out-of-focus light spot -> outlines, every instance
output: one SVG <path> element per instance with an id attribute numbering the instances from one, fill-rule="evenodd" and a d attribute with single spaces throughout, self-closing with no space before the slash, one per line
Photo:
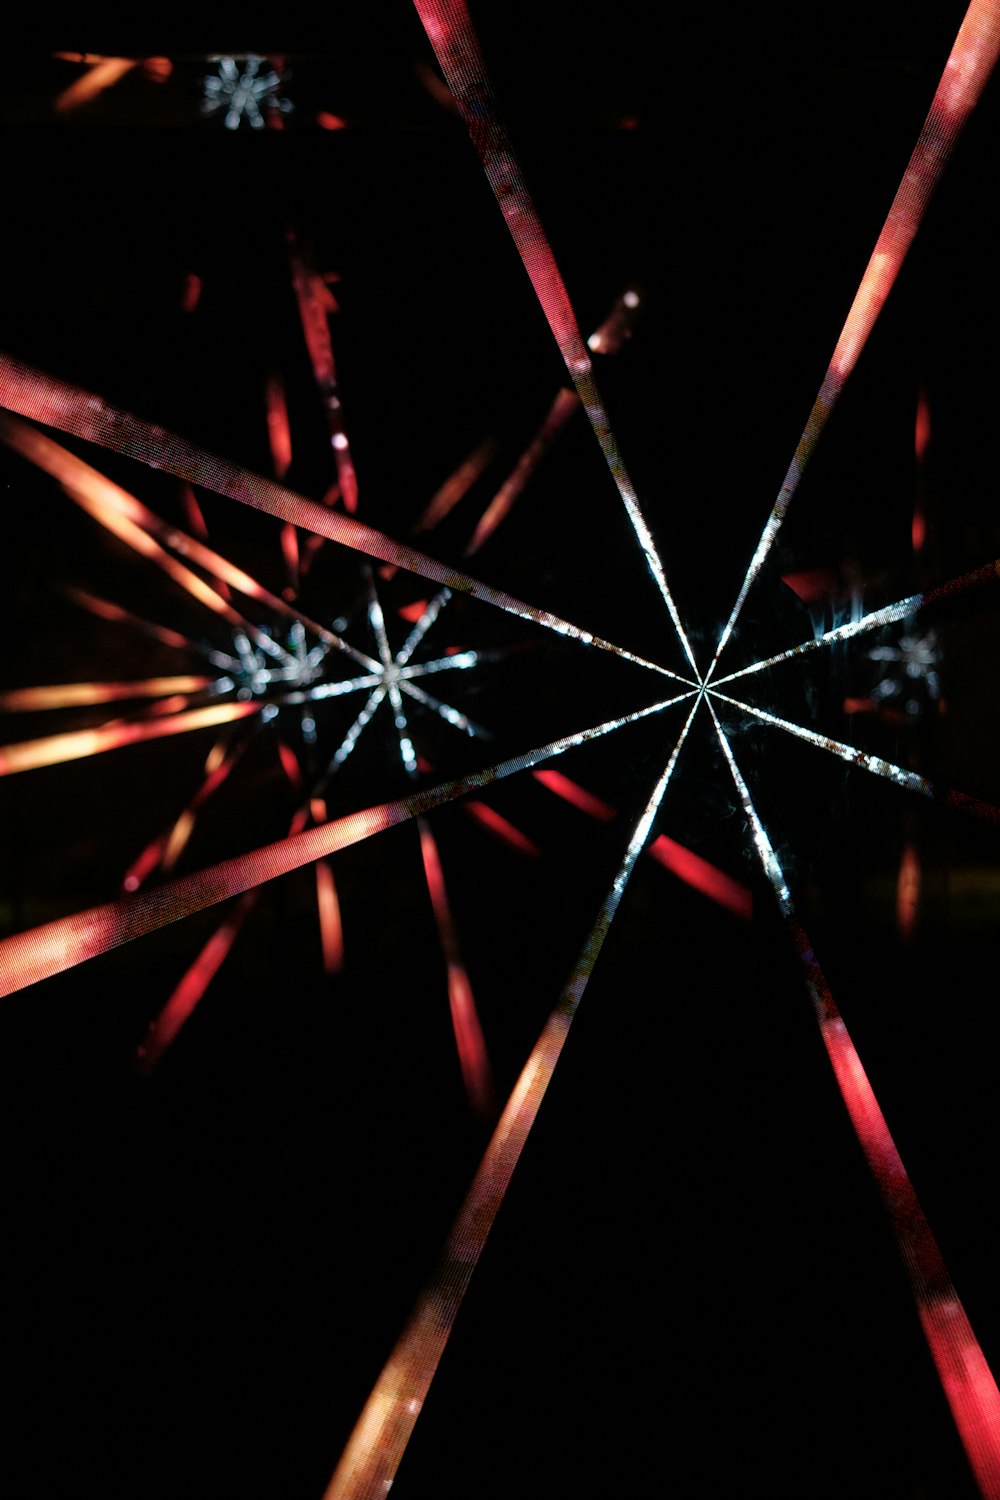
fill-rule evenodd
<path id="1" fill-rule="evenodd" d="M 329 112 L 322 111 L 316 114 L 316 123 L 323 129 L 333 131 L 340 130 L 348 128 L 348 122 L 338 116 Z"/>

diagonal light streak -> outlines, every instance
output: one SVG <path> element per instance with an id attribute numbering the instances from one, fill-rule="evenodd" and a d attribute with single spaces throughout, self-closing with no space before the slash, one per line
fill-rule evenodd
<path id="1" fill-rule="evenodd" d="M 950 788 L 941 788 L 927 778 L 877 756 L 816 732 L 712 689 L 708 689 L 708 697 L 715 697 L 772 726 L 780 729 L 848 763 L 889 781 L 905 790 L 913 791 L 990 823 L 1000 823 L 1000 807 Z"/>
<path id="2" fill-rule="evenodd" d="M 163 696 L 175 693 L 190 695 L 213 688 L 216 679 L 202 676 L 174 676 L 131 681 L 97 681 L 39 685 L 0 692 L 0 711 L 9 712 L 38 711 Z"/>
<path id="3" fill-rule="evenodd" d="M 384 679 L 394 719 L 403 766 L 410 778 L 416 778 L 418 773 L 416 755 L 409 734 L 405 711 L 384 620 L 381 604 L 376 591 L 371 566 L 365 565 L 364 572 L 369 599 L 369 617 L 375 634 L 384 671 Z"/>
<path id="4" fill-rule="evenodd" d="M 706 675 L 709 681 L 751 589 L 777 536 L 808 461 L 886 301 L 959 134 L 987 82 L 1000 50 L 1000 7 L 995 0 L 972 0 L 959 30 L 926 119 L 854 299 L 808 419 Z"/>
<path id="5" fill-rule="evenodd" d="M 261 712 L 265 705 L 253 702 L 232 702 L 180 712 L 147 720 L 120 721 L 98 728 L 64 733 L 0 746 L 0 777 L 84 758 L 154 739 L 198 730 Z"/>
<path id="6" fill-rule="evenodd" d="M 282 649 L 235 610 L 221 594 L 164 549 L 169 548 L 201 566 L 224 584 L 311 629 L 327 647 L 337 647 L 365 666 L 375 663 L 330 631 L 305 616 L 212 549 L 163 520 L 140 501 L 98 471 L 43 434 L 17 420 L 0 414 L 0 439 L 56 479 L 79 506 L 141 553 L 150 557 L 193 594 L 234 625 L 248 632 L 273 655 Z"/>
<path id="7" fill-rule="evenodd" d="M 160 427 L 144 421 L 88 393 L 35 370 L 12 357 L 0 354 L 0 404 L 13 411 L 178 477 L 353 549 L 435 580 L 522 619 L 528 620 L 565 637 L 601 649 L 689 687 L 695 683 L 595 634 L 447 566 L 350 517 L 328 509 L 262 477 L 211 454 Z M 0 433 L 7 423 L 0 418 Z"/>
<path id="8" fill-rule="evenodd" d="M 472 737 L 490 739 L 494 737 L 491 731 L 480 725 L 459 710 L 438 699 L 409 679 L 401 679 L 398 686 L 411 697 L 436 713 L 447 722 Z"/>
<path id="9" fill-rule="evenodd" d="M 969 1462 L 986 1500 L 1000 1500 L 1000 1393 L 955 1288 L 873 1090 L 793 904 L 785 875 L 755 808 L 710 698 L 708 704 L 720 743 L 752 830 L 754 844 L 798 953 L 823 1040 L 847 1111 L 893 1228 L 926 1339 Z"/>
<path id="10" fill-rule="evenodd" d="M 972 589 L 994 583 L 1000 578 L 1000 560 L 996 560 L 925 591 L 909 596 L 864 615 L 861 619 L 838 626 L 811 640 L 801 643 L 714 681 L 713 689 L 811 651 L 849 639 L 859 634 L 897 622 L 942 600 L 951 600 Z"/>
<path id="11" fill-rule="evenodd" d="M 606 895 L 574 969 L 513 1090 L 449 1236 L 442 1255 L 367 1402 L 326 1491 L 323 1500 L 372 1500 L 389 1490 L 440 1361 L 465 1294 L 535 1120 L 630 875 L 644 847 L 698 705 L 690 711 L 665 768 L 633 832 L 621 864 Z"/>
<path id="12" fill-rule="evenodd" d="M 694 695 L 685 693 L 549 742 L 485 769 L 340 818 L 174 880 L 0 940 L 0 996 L 14 992 L 277 877 L 422 814 L 472 791 L 479 791 L 497 781 L 660 712 Z M 255 711 L 256 704 L 225 705 L 234 713 Z"/>
<path id="13" fill-rule="evenodd" d="M 593 374 L 592 362 L 554 256 L 534 206 L 499 113 L 481 48 L 464 0 L 415 0 L 416 8 L 472 141 L 604 456 L 650 570 L 661 593 L 686 656 L 698 681 L 700 676 L 653 539 L 622 458 Z"/>

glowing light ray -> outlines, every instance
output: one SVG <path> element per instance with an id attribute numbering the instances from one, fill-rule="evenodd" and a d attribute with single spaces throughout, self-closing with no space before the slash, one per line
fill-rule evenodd
<path id="1" fill-rule="evenodd" d="M 506 1105 L 448 1239 L 441 1258 L 374 1387 L 326 1491 L 323 1500 L 371 1500 L 388 1492 L 425 1400 L 465 1294 L 557 1064 L 577 1010 L 629 878 L 646 841 L 696 710 L 692 707 L 667 764 L 635 828 L 624 857 L 561 998 L 538 1039 Z"/>
<path id="2" fill-rule="evenodd" d="M 532 840 L 512 823 L 487 804 L 475 800 L 463 804 L 464 811 L 474 821 L 478 823 L 492 835 L 529 858 L 536 859 L 541 857 L 541 850 Z"/>
<path id="3" fill-rule="evenodd" d="M 6 776 L 87 757 L 160 737 L 195 731 L 261 712 L 261 704 L 237 702 L 216 705 L 175 713 L 169 716 L 137 721 L 119 721 L 99 728 L 65 733 L 0 746 L 0 776 Z"/>
<path id="4" fill-rule="evenodd" d="M 145 556 L 153 560 L 211 609 L 266 644 L 260 632 L 229 604 L 228 588 L 225 597 L 165 550 L 166 546 L 197 564 L 225 584 L 312 630 L 328 646 L 342 651 L 369 668 L 375 663 L 330 631 L 297 610 L 212 549 L 163 520 L 133 496 L 91 466 L 34 429 L 0 413 L 0 439 L 56 479 L 82 508 Z"/>
<path id="5" fill-rule="evenodd" d="M 712 704 L 707 699 L 717 734 L 752 830 L 754 845 L 793 939 L 833 1071 L 853 1127 L 889 1217 L 917 1306 L 922 1328 L 964 1448 L 984 1498 L 1000 1500 L 1000 1393 L 961 1303 L 875 1095 L 794 906 L 783 871 L 759 817 Z"/>
<path id="6" fill-rule="evenodd" d="M 592 363 L 554 256 L 530 196 L 499 113 L 479 42 L 464 0 L 414 0 L 423 26 L 483 165 L 487 177 L 600 446 L 650 570 L 661 593 L 686 656 L 698 681 L 700 676 L 653 539 L 614 437 L 593 373 Z"/>
<path id="7" fill-rule="evenodd" d="M 463 555 L 472 557 L 489 538 L 510 512 L 550 447 L 580 405 L 579 398 L 575 391 L 560 389 L 542 426 L 485 510 Z"/>
<path id="8" fill-rule="evenodd" d="M 452 597 L 451 590 L 446 587 L 438 592 L 429 602 L 426 608 L 414 624 L 396 658 L 397 666 L 405 666 L 413 652 L 431 627 L 436 621 L 442 609 Z"/>
<path id="9" fill-rule="evenodd" d="M 398 686 L 411 697 L 436 713 L 448 723 L 474 738 L 493 739 L 492 732 L 483 727 L 460 711 L 435 697 L 409 679 L 400 679 Z"/>
<path id="10" fill-rule="evenodd" d="M 344 424 L 328 316 L 337 309 L 329 290 L 306 251 L 301 247 L 294 233 L 290 231 L 287 236 L 293 283 L 305 340 L 317 386 L 325 409 L 328 431 L 337 471 L 338 483 L 345 508 L 351 514 L 356 513 L 358 502 L 358 486 L 347 433 Z"/>
<path id="11" fill-rule="evenodd" d="M 463 1081 L 470 1107 L 479 1115 L 488 1117 L 494 1114 L 495 1107 L 491 1067 L 469 976 L 462 957 L 436 840 L 427 821 L 421 817 L 417 821 L 424 871 L 442 951 L 447 967 L 449 1001 L 453 1028 Z"/>
<path id="12" fill-rule="evenodd" d="M 689 687 L 695 683 L 573 624 L 444 565 L 352 518 L 329 510 L 277 484 L 212 455 L 157 426 L 144 421 L 74 387 L 44 375 L 9 356 L 0 354 L 0 404 L 13 411 L 181 478 L 352 549 L 412 571 L 570 639 L 606 651 Z"/>
<path id="13" fill-rule="evenodd" d="M 98 617 L 123 623 L 173 648 L 190 651 L 202 656 L 209 655 L 209 648 L 193 641 L 174 630 L 146 620 L 116 604 L 102 599 L 74 586 L 66 586 L 65 595 L 81 607 Z"/>
<path id="14" fill-rule="evenodd" d="M 496 454 L 497 446 L 494 440 L 488 438 L 474 450 L 435 493 L 411 529 L 411 535 L 417 535 L 432 529 L 438 525 L 464 497 L 486 469 Z"/>
<path id="15" fill-rule="evenodd" d="M 950 788 L 941 788 L 927 778 L 857 748 L 811 730 L 710 688 L 710 694 L 767 724 L 780 729 L 848 763 L 889 781 L 906 790 L 913 791 L 989 823 L 1000 823 L 1000 807 Z"/>
<path id="16" fill-rule="evenodd" d="M 838 626 L 811 640 L 802 643 L 715 680 L 712 686 L 714 690 L 726 684 L 812 651 L 897 622 L 936 603 L 954 599 L 975 588 L 985 586 L 1000 579 L 1000 560 L 995 560 L 926 591 L 908 596 L 864 615 L 861 619 Z"/>
<path id="17" fill-rule="evenodd" d="M 976 105 L 1000 52 L 1000 9 L 995 0 L 972 0 L 958 33 L 923 126 L 836 345 L 832 358 L 779 492 L 706 675 L 709 680 L 731 634 L 746 597 L 772 547 L 805 468 L 846 381 L 852 371 L 887 298 L 964 123 Z"/>
<path id="18" fill-rule="evenodd" d="M 104 90 L 112 86 L 139 64 L 137 59 L 113 57 L 101 57 L 90 60 L 87 71 L 58 95 L 53 104 L 57 111 L 65 113 L 88 102 Z"/>
<path id="19" fill-rule="evenodd" d="M 136 1069 L 147 1075 L 152 1073 L 193 1013 L 230 952 L 241 929 L 258 901 L 259 892 L 251 890 L 234 903 L 233 909 L 207 941 L 172 993 L 164 1006 L 151 1023 L 136 1055 Z"/>
<path id="20" fill-rule="evenodd" d="M 0 996 L 12 993 L 261 884 L 472 792 L 480 791 L 499 780 L 658 713 L 694 695 L 687 692 L 561 738 L 490 767 L 432 787 L 418 789 L 402 799 L 371 807 L 166 883 L 8 937 L 0 940 Z M 255 704 L 224 705 L 235 714 L 255 711 Z"/>
<path id="21" fill-rule="evenodd" d="M 147 697 L 158 697 L 176 693 L 190 695 L 213 687 L 215 679 L 203 676 L 175 676 L 124 682 L 83 682 L 37 686 L 0 692 L 0 711 L 12 712 L 31 711 L 90 705 Z"/>
<path id="22" fill-rule="evenodd" d="M 328 860 L 318 859 L 315 865 L 318 910 L 323 970 L 328 974 L 340 972 L 344 962 L 344 940 L 340 908 L 332 868 Z"/>
<path id="23" fill-rule="evenodd" d="M 385 674 L 385 683 L 394 720 L 403 765 L 408 775 L 414 778 L 418 775 L 416 755 L 409 735 L 406 716 L 380 602 L 376 591 L 371 567 L 366 566 L 364 570 L 369 598 L 369 616 L 376 639 Z"/>
<path id="24" fill-rule="evenodd" d="M 205 762 L 202 783 L 166 832 L 151 841 L 128 869 L 123 881 L 123 889 L 128 892 L 137 890 L 158 866 L 168 871 L 174 867 L 194 828 L 198 813 L 226 780 L 246 747 L 247 740 L 242 738 L 232 741 L 228 746 L 223 738 L 214 745 Z"/>
<path id="25" fill-rule="evenodd" d="M 467 670 L 479 665 L 485 660 L 494 660 L 499 653 L 490 652 L 486 653 L 476 650 L 468 650 L 451 656 L 435 659 L 398 669 L 398 675 L 401 681 L 408 681 L 414 678 L 452 670 Z"/>
<path id="26" fill-rule="evenodd" d="M 317 793 L 322 792 L 331 777 L 340 769 L 354 749 L 361 734 L 372 718 L 386 696 L 388 690 L 381 676 L 377 679 L 378 684 L 332 757 L 326 771 L 315 789 Z"/>
<path id="27" fill-rule="evenodd" d="M 690 850 L 665 835 L 659 835 L 649 846 L 646 853 L 684 883 L 745 921 L 752 915 L 752 895 L 748 888 Z M 616 809 L 559 771 L 548 769 L 533 772 L 533 777 L 549 790 L 597 821 L 609 822 L 617 816 Z"/>
<path id="28" fill-rule="evenodd" d="M 381 671 L 358 678 L 319 684 L 311 688 L 292 691 L 272 700 L 279 703 L 295 705 L 310 702 L 317 702 L 373 687 L 377 687 L 383 681 Z"/>

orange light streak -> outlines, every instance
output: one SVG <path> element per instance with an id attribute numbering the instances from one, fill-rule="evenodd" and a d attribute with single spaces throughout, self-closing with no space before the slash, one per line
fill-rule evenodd
<path id="1" fill-rule="evenodd" d="M 284 478 L 292 462 L 292 449 L 290 427 L 284 385 L 279 374 L 273 372 L 267 377 L 265 393 L 268 432 L 274 473 L 279 480 Z"/>
<path id="2" fill-rule="evenodd" d="M 485 828 L 493 835 L 530 858 L 539 858 L 541 852 L 537 845 L 512 823 L 486 804 L 478 801 L 464 803 L 464 809 L 471 818 Z"/>
<path id="3" fill-rule="evenodd" d="M 315 869 L 322 958 L 324 972 L 328 974 L 341 972 L 344 961 L 344 941 L 341 914 L 332 868 L 327 860 L 321 859 L 316 862 Z"/>
<path id="4" fill-rule="evenodd" d="M 170 473 L 379 560 L 390 562 L 484 601 L 519 618 L 528 619 L 563 636 L 632 661 L 674 681 L 695 685 L 689 680 L 552 614 L 518 599 L 394 540 L 349 516 L 334 512 L 274 483 L 201 450 L 177 436 L 114 407 L 98 397 L 42 374 L 8 355 L 0 355 L 0 405 L 138 460 L 150 467 Z M 327 641 L 335 638 L 270 594 L 267 601 L 316 630 Z M 23 426 L 5 415 L 0 418 L 0 438 L 13 443 L 13 429 Z"/>
<path id="5" fill-rule="evenodd" d="M 348 128 L 348 123 L 340 117 L 326 111 L 319 111 L 315 117 L 317 125 L 326 130 L 340 130 Z"/>
<path id="6" fill-rule="evenodd" d="M 291 232 L 288 239 L 293 285 L 299 308 L 304 337 L 318 388 L 324 402 L 331 445 L 333 451 L 341 497 L 348 513 L 354 515 L 358 504 L 358 485 L 343 417 L 328 317 L 337 311 L 337 305 L 324 281 Z"/>
<path id="7" fill-rule="evenodd" d="M 471 792 L 477 792 L 510 775 L 529 770 L 542 761 L 662 711 L 694 695 L 687 693 L 553 741 L 487 768 L 433 787 L 423 788 L 393 802 L 377 805 L 281 840 L 147 890 L 120 897 L 115 901 L 0 939 L 0 996 L 11 993 L 224 900 L 367 838 Z M 232 714 L 257 712 L 254 703 L 226 706 Z"/>
<path id="8" fill-rule="evenodd" d="M 426 507 L 412 527 L 411 534 L 417 535 L 434 528 L 454 509 L 480 477 L 496 455 L 498 444 L 491 438 L 487 438 L 477 446 L 440 487 L 434 494 Z"/>
<path id="9" fill-rule="evenodd" d="M 126 682 L 84 682 L 56 685 L 39 686 L 0 692 L 0 711 L 24 711 L 60 708 L 95 704 L 146 697 L 156 697 L 174 693 L 192 694 L 212 686 L 215 679 L 203 676 L 177 676 Z"/>
<path id="10" fill-rule="evenodd" d="M 102 599 L 76 587 L 66 586 L 65 594 L 80 606 L 98 617 L 132 625 L 169 646 L 202 654 L 200 648 L 186 637 L 173 630 L 142 619 L 119 605 Z"/>
<path id="11" fill-rule="evenodd" d="M 221 704 L 180 713 L 166 717 L 50 736 L 0 747 L 0 776 L 8 775 L 83 758 L 159 737 L 198 730 L 260 712 L 260 704 L 250 702 Z"/>
<path id="12" fill-rule="evenodd" d="M 186 843 L 193 828 L 197 812 L 226 779 L 242 752 L 245 743 L 238 741 L 229 746 L 224 738 L 216 741 L 205 762 L 202 784 L 170 829 L 150 842 L 129 868 L 123 880 L 123 889 L 128 892 L 137 890 L 161 863 L 166 870 L 172 868 Z"/>
<path id="13" fill-rule="evenodd" d="M 549 448 L 580 405 L 580 399 L 576 392 L 562 387 L 558 393 L 542 426 L 520 458 L 511 474 L 503 484 L 483 514 L 463 555 L 471 557 L 479 550 L 509 513 Z"/>
<path id="14" fill-rule="evenodd" d="M 57 96 L 54 106 L 57 111 L 66 112 L 87 103 L 101 92 L 116 83 L 137 65 L 136 59 L 105 57 L 93 60 L 85 58 L 90 63 L 89 70 Z"/>
<path id="15" fill-rule="evenodd" d="M 461 955 L 456 930 L 445 883 L 437 843 L 427 822 L 421 817 L 418 826 L 424 870 L 440 941 L 447 966 L 450 1011 L 463 1081 L 470 1106 L 479 1115 L 487 1117 L 494 1113 L 494 1097 L 490 1064 L 470 980 Z"/>
<path id="16" fill-rule="evenodd" d="M 897 880 L 896 899 L 897 926 L 902 942 L 907 943 L 911 941 L 916 929 L 921 885 L 921 868 L 919 855 L 916 846 L 911 842 L 905 845 L 901 857 Z"/>

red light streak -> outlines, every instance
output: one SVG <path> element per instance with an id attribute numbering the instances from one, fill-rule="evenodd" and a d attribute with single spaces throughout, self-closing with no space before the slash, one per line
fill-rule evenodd
<path id="1" fill-rule="evenodd" d="M 200 450 L 184 440 L 73 387 L 37 372 L 7 355 L 0 355 L 0 395 L 6 408 L 133 458 L 155 469 L 162 470 L 363 553 L 420 574 L 564 636 L 627 659 L 675 681 L 688 680 L 564 620 L 442 564 L 352 518 L 327 509 L 265 479 Z M 318 632 L 326 640 L 336 639 L 278 599 L 255 586 L 257 596 Z M 0 438 L 17 447 L 18 433 L 31 431 L 5 417 L 0 420 Z"/>
<path id="2" fill-rule="evenodd" d="M 616 809 L 585 789 L 562 773 L 551 769 L 532 772 L 535 779 L 551 791 L 595 819 L 608 822 L 617 815 Z"/>
<path id="3" fill-rule="evenodd" d="M 294 790 L 298 790 L 302 784 L 302 774 L 298 759 L 290 746 L 283 741 L 279 740 L 278 745 L 278 753 L 283 772 Z"/>
<path id="4" fill-rule="evenodd" d="M 270 880 L 473 791 L 479 791 L 504 777 L 529 769 L 541 761 L 661 711 L 693 695 L 685 694 L 538 747 L 481 771 L 349 815 L 156 887 L 120 897 L 115 901 L 0 939 L 0 996 L 14 992 Z M 256 712 L 256 704 L 226 705 L 233 715 Z M 154 726 L 144 724 L 136 728 L 155 732 Z"/>
<path id="5" fill-rule="evenodd" d="M 215 679 L 203 676 L 177 676 L 126 682 L 79 682 L 67 684 L 39 686 L 0 692 L 0 710 L 11 712 L 72 707 L 171 694 L 192 694 L 210 687 Z"/>
<path id="6" fill-rule="evenodd" d="M 465 803 L 465 810 L 469 816 L 496 837 L 530 858 L 540 858 L 540 851 L 537 845 L 512 823 L 486 804 L 477 801 Z"/>
<path id="7" fill-rule="evenodd" d="M 252 890 L 236 902 L 231 913 L 208 940 L 148 1029 L 145 1039 L 137 1050 L 136 1065 L 139 1071 L 149 1074 L 156 1068 L 182 1028 L 190 1018 L 230 951 L 247 917 L 258 899 L 258 893 Z"/>
<path id="8" fill-rule="evenodd" d="M 129 624 L 169 646 L 201 654 L 201 648 L 181 634 L 171 629 L 141 619 L 119 605 L 99 598 L 73 586 L 67 586 L 65 594 L 83 608 L 98 617 Z"/>
<path id="9" fill-rule="evenodd" d="M 579 407 L 579 398 L 575 391 L 560 389 L 542 426 L 519 460 L 511 474 L 501 487 L 483 514 L 465 551 L 464 556 L 473 556 L 507 516 L 550 446 Z"/>
<path id="10" fill-rule="evenodd" d="M 272 372 L 266 380 L 265 395 L 268 434 L 274 474 L 280 480 L 285 476 L 292 462 L 292 445 L 287 405 L 283 381 L 278 374 Z"/>
<path id="11" fill-rule="evenodd" d="M 496 455 L 497 445 L 493 439 L 486 439 L 472 452 L 435 493 L 412 528 L 412 534 L 416 535 L 434 528 L 455 508 L 481 476 Z"/>
<path id="12" fill-rule="evenodd" d="M 426 880 L 443 953 L 447 964 L 449 1001 L 453 1028 L 463 1081 L 470 1105 L 477 1114 L 487 1117 L 495 1113 L 491 1070 L 471 983 L 462 959 L 436 841 L 428 824 L 421 818 L 418 823 L 422 856 Z"/>
<path id="13" fill-rule="evenodd" d="M 397 611 L 398 617 L 409 623 L 414 624 L 423 617 L 428 607 L 428 600 L 423 599 L 401 607 Z"/>
<path id="14" fill-rule="evenodd" d="M 0 747 L 0 777 L 91 756 L 155 738 L 198 730 L 259 712 L 261 706 L 256 703 L 227 703 L 183 712 L 160 718 L 135 722 L 120 722 L 112 726 L 55 735 Z"/>
<path id="15" fill-rule="evenodd" d="M 509 1098 L 446 1243 L 445 1249 L 367 1402 L 326 1491 L 323 1500 L 371 1500 L 388 1492 L 424 1403 L 465 1294 L 539 1110 L 626 885 L 652 825 L 694 715 L 692 707 L 669 760 L 637 824 L 621 864 L 559 1002 L 542 1031 Z"/>
<path id="16" fill-rule="evenodd" d="M 691 648 L 668 586 L 655 543 L 639 507 L 638 498 L 620 454 L 566 288 L 500 118 L 482 52 L 464 0 L 415 0 L 416 8 L 443 73 L 482 162 L 483 168 L 594 432 L 650 570 L 664 600 L 687 659 L 698 676 Z"/>
<path id="17" fill-rule="evenodd" d="M 662 834 L 650 845 L 648 853 L 675 876 L 717 904 L 744 920 L 749 920 L 752 915 L 752 896 L 748 888 L 693 852 Z"/>
<path id="18" fill-rule="evenodd" d="M 827 598 L 839 590 L 839 581 L 835 573 L 828 569 L 814 569 L 792 574 L 782 575 L 781 581 L 793 591 L 801 601 L 808 603 Z"/>
<path id="19" fill-rule="evenodd" d="M 343 417 L 328 317 L 337 311 L 337 305 L 326 284 L 293 234 L 289 232 L 288 239 L 293 286 L 298 304 L 304 337 L 317 385 L 324 404 L 341 497 L 348 513 L 354 515 L 358 504 L 358 485 Z"/>
<path id="20" fill-rule="evenodd" d="M 185 277 L 180 303 L 182 310 L 186 313 L 192 313 L 198 305 L 203 288 L 202 278 L 194 273 L 188 273 Z"/>
<path id="21" fill-rule="evenodd" d="M 317 125 L 326 130 L 336 131 L 348 128 L 348 123 L 340 117 L 325 111 L 320 111 L 315 117 Z"/>
<path id="22" fill-rule="evenodd" d="M 995 0 L 972 0 L 958 33 L 925 122 L 846 319 L 825 376 L 725 628 L 706 678 L 711 676 L 750 589 L 774 541 L 804 471 L 828 419 L 886 301 L 962 127 L 984 88 L 1000 51 L 1000 17 Z"/>

